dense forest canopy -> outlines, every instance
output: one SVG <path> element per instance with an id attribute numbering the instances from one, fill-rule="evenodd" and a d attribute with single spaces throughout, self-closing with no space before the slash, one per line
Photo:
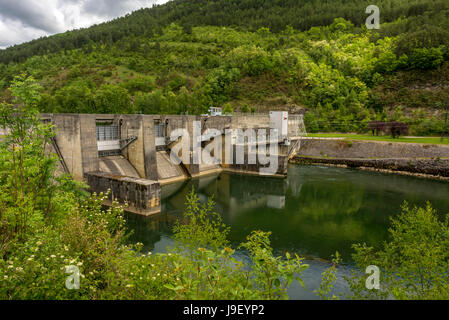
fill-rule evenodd
<path id="1" fill-rule="evenodd" d="M 82 47 L 90 42 L 101 43 L 115 42 L 130 35 L 139 36 L 151 36 L 162 32 L 162 28 L 172 23 L 176 23 L 188 30 L 193 26 L 225 26 L 240 27 L 250 31 L 255 31 L 262 27 L 266 27 L 275 33 L 282 32 L 287 26 L 291 26 L 295 29 L 304 31 L 316 26 L 323 26 L 330 25 L 335 18 L 345 18 L 357 26 L 364 24 L 366 18 L 365 9 L 373 1 L 365 0 L 223 0 L 219 1 L 199 0 L 173 0 L 163 5 L 155 5 L 151 8 L 144 8 L 112 21 L 84 29 L 72 31 L 49 37 L 45 37 L 0 51 L 0 62 L 21 61 L 33 55 L 54 52 L 63 49 L 69 50 Z M 448 30 L 447 10 L 449 10 L 449 2 L 445 0 L 379 0 L 375 2 L 381 11 L 382 22 L 391 22 L 401 18 L 409 18 L 410 22 L 405 21 L 400 27 L 394 29 L 388 29 L 385 33 L 389 35 L 419 31 L 424 24 L 434 26 L 433 31 L 437 30 L 448 36 L 443 30 Z M 442 15 L 447 19 L 439 19 Z"/>
<path id="2" fill-rule="evenodd" d="M 375 4 L 380 7 L 381 30 L 367 30 L 364 24 L 367 17 L 365 10 L 371 1 L 279 0 L 174 0 L 165 4 L 139 10 L 110 22 L 35 40 L 0 51 L 0 100 L 10 101 L 9 86 L 14 76 L 24 73 L 35 77 L 44 89 L 39 106 L 41 112 L 108 113 L 178 113 L 202 114 L 212 106 L 220 106 L 232 111 L 250 112 L 277 109 L 308 109 L 306 120 L 309 131 L 364 131 L 371 120 L 403 121 L 411 125 L 411 134 L 441 134 L 444 124 L 442 115 L 449 102 L 449 5 L 448 0 L 380 0 Z"/>

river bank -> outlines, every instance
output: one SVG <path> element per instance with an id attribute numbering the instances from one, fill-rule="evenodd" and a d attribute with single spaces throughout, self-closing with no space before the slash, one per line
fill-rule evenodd
<path id="1" fill-rule="evenodd" d="M 302 141 L 300 150 L 295 157 L 290 160 L 291 163 L 302 164 L 312 164 L 345 167 L 415 176 L 423 178 L 429 178 L 449 181 L 449 147 L 444 145 L 421 144 L 409 143 L 398 143 L 371 141 L 353 141 L 330 139 L 310 139 L 306 138 Z"/>

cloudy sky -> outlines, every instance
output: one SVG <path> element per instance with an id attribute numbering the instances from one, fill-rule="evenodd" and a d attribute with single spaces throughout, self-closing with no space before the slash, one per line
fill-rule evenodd
<path id="1" fill-rule="evenodd" d="M 16 44 L 28 41 L 41 36 L 54 34 L 77 28 L 85 27 L 102 22 L 107 21 L 143 7 L 151 7 L 154 3 L 159 4 L 167 2 L 167 0 L 0 0 L 0 49 Z"/>

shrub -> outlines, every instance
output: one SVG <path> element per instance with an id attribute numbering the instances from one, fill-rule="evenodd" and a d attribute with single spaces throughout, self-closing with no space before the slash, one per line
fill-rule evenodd
<path id="1" fill-rule="evenodd" d="M 274 65 L 272 61 L 272 57 L 263 49 L 258 47 L 252 46 L 246 46 L 244 47 L 238 47 L 231 51 L 226 58 L 229 64 L 233 67 L 242 70 L 243 74 L 246 74 L 250 76 L 256 76 L 268 71 L 272 69 Z"/>
<path id="2" fill-rule="evenodd" d="M 139 77 L 128 79 L 122 82 L 120 85 L 127 90 L 128 90 L 129 93 L 133 93 L 137 91 L 145 92 L 149 92 L 153 90 L 155 87 L 155 79 L 149 76 L 144 76 L 146 77 Z"/>
<path id="3" fill-rule="evenodd" d="M 225 105 L 223 109 L 223 113 L 226 114 L 232 114 L 234 111 L 230 103 L 229 103 L 225 104 Z"/>
<path id="4" fill-rule="evenodd" d="M 392 52 L 387 51 L 381 54 L 378 59 L 375 66 L 375 71 L 379 73 L 385 73 L 390 74 L 397 69 L 399 63 L 395 54 Z"/>
<path id="5" fill-rule="evenodd" d="M 95 96 L 95 111 L 99 113 L 124 114 L 129 114 L 134 113 L 131 103 L 131 99 L 129 95 L 127 90 L 119 86 L 113 85 L 107 85 L 105 84 L 100 87 Z"/>
<path id="6" fill-rule="evenodd" d="M 377 250 L 364 244 L 354 245 L 355 253 L 353 257 L 360 271 L 371 265 L 375 265 L 381 269 L 381 285 L 380 290 L 368 290 L 365 286 L 366 275 L 359 276 L 355 271 L 352 278 L 348 279 L 353 298 L 358 299 L 449 299 L 449 253 L 447 249 L 449 245 L 449 215 L 444 221 L 440 221 L 435 211 L 429 203 L 423 208 L 415 207 L 411 208 L 408 204 L 404 203 L 401 214 L 397 217 L 391 219 L 390 240 L 384 244 L 382 248 Z"/>
<path id="7" fill-rule="evenodd" d="M 412 51 L 409 58 L 410 67 L 416 69 L 423 69 L 423 70 L 436 68 L 442 64 L 443 60 L 443 55 L 440 49 L 434 48 L 426 49 L 428 48 L 417 48 Z"/>

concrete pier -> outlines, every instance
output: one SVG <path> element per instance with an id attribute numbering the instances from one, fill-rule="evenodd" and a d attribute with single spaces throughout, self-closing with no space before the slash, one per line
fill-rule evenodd
<path id="1" fill-rule="evenodd" d="M 147 216 L 156 213 L 160 212 L 161 206 L 161 191 L 159 182 L 143 179 L 121 176 L 117 176 L 112 174 L 99 172 L 86 173 L 87 182 L 92 193 L 102 194 L 108 194 L 108 198 L 105 204 L 111 204 L 115 200 L 124 205 L 126 211 L 135 213 Z"/>

